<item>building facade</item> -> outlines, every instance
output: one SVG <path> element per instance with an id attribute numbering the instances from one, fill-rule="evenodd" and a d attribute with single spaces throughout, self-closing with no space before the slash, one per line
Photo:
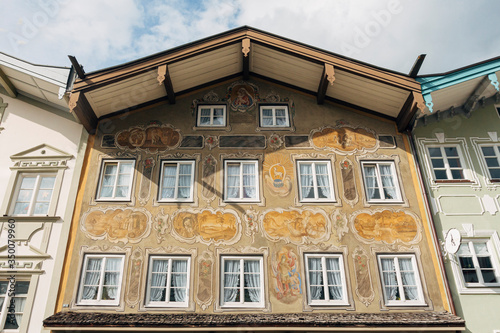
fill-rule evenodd
<path id="1" fill-rule="evenodd" d="M 85 148 L 88 136 L 82 125 L 70 114 L 65 98 L 70 69 L 64 68 L 34 65 L 0 53 L 0 226 L 0 332 L 39 332 L 43 330 L 42 320 L 54 313 L 62 268 Z"/>
<path id="2" fill-rule="evenodd" d="M 91 134 L 75 212 L 56 314 L 44 320 L 45 327 L 54 331 L 91 330 L 250 331 L 254 330 L 305 331 L 356 331 L 455 332 L 464 328 L 464 321 L 453 314 L 432 226 L 427 216 L 408 139 L 402 132 L 421 104 L 420 85 L 411 77 L 381 69 L 250 28 L 244 27 L 126 64 L 91 73 L 80 73 L 70 97 L 70 107 Z"/>
<path id="3" fill-rule="evenodd" d="M 500 68 L 500 59 L 494 59 L 446 73 L 419 77 L 427 108 L 425 115 L 417 120 L 413 131 L 421 167 L 438 236 L 444 247 L 446 269 L 457 313 L 466 320 L 467 332 L 500 332 L 500 320 L 496 314 L 500 303 L 500 242 L 499 238 L 500 160 L 498 134 L 500 127 L 498 72 Z"/>

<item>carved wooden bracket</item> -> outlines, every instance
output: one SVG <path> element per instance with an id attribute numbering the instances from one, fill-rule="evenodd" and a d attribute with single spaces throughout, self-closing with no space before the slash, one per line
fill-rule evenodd
<path id="1" fill-rule="evenodd" d="M 320 81 L 317 94 L 317 103 L 319 104 L 323 104 L 326 94 L 328 88 L 328 84 L 329 82 L 332 87 L 334 80 L 335 82 L 335 77 L 334 66 L 330 64 L 325 63 L 324 66 L 322 76 L 320 80 Z"/>
<path id="2" fill-rule="evenodd" d="M 245 58 L 246 57 L 247 57 L 250 51 L 250 39 L 248 38 L 246 38 L 242 40 L 242 52 Z"/>
<path id="3" fill-rule="evenodd" d="M 167 95 L 170 104 L 175 104 L 175 94 L 171 80 L 168 70 L 168 66 L 169 65 L 165 64 L 158 67 L 158 73 L 157 80 L 159 84 L 160 85 L 164 85 Z"/>

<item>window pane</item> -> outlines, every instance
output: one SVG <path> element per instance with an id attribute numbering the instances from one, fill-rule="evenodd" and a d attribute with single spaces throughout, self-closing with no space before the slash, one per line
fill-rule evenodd
<path id="1" fill-rule="evenodd" d="M 477 274 L 475 270 L 462 270 L 464 277 L 465 282 L 468 283 L 478 283 L 478 279 Z"/>
<path id="2" fill-rule="evenodd" d="M 53 189 L 55 181 L 55 176 L 43 176 L 41 180 L 40 189 Z"/>
<path id="3" fill-rule="evenodd" d="M 446 170 L 434 170 L 435 178 L 439 180 L 444 180 L 448 179 L 447 172 L 446 174 Z"/>
<path id="4" fill-rule="evenodd" d="M 483 147 L 485 146 L 481 147 L 482 151 L 485 157 L 486 156 L 495 156 L 495 152 L 493 147 Z"/>
<path id="5" fill-rule="evenodd" d="M 499 167 L 499 163 L 497 158 L 496 157 L 494 158 L 487 158 L 485 159 L 488 167 Z"/>
<path id="6" fill-rule="evenodd" d="M 429 153 L 431 157 L 440 157 L 442 156 L 440 148 L 435 148 L 429 147 Z"/>
<path id="7" fill-rule="evenodd" d="M 460 159 L 458 158 L 450 158 L 449 157 L 448 162 L 451 168 L 457 168 L 462 167 L 460 161 Z"/>
<path id="8" fill-rule="evenodd" d="M 200 120 L 200 125 L 210 125 L 210 117 L 201 117 Z"/>
<path id="9" fill-rule="evenodd" d="M 494 270 L 481 270 L 482 275 L 485 283 L 496 283 L 497 281 L 496 276 L 495 278 Z"/>
<path id="10" fill-rule="evenodd" d="M 458 156 L 458 151 L 456 147 L 444 147 L 445 154 L 449 157 Z"/>
<path id="11" fill-rule="evenodd" d="M 444 160 L 442 159 L 437 159 L 435 158 L 431 160 L 432 162 L 433 169 L 434 168 L 443 168 L 445 167 L 444 162 Z"/>
<path id="12" fill-rule="evenodd" d="M 474 268 L 474 265 L 472 257 L 460 257 L 460 263 L 462 268 Z"/>
<path id="13" fill-rule="evenodd" d="M 462 179 L 466 178 L 464 176 L 463 170 L 451 170 L 452 175 L 453 179 Z"/>
<path id="14" fill-rule="evenodd" d="M 492 179 L 500 179 L 500 169 L 489 169 L 490 173 Z"/>

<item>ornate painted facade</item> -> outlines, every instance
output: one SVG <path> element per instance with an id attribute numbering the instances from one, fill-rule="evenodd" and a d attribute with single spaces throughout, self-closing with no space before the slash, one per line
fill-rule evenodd
<path id="1" fill-rule="evenodd" d="M 69 106 L 92 134 L 73 222 L 72 235 L 62 281 L 57 313 L 46 320 L 45 327 L 56 331 L 113 329 L 164 330 L 252 330 L 252 326 L 282 331 L 303 329 L 348 330 L 355 322 L 370 330 L 455 331 L 463 329 L 463 321 L 450 313 L 451 307 L 407 137 L 397 129 L 408 126 L 407 115 L 418 110 L 420 86 L 410 77 L 343 60 L 337 56 L 249 28 L 242 28 L 116 68 L 87 74 L 76 81 Z M 393 95 L 385 108 L 372 98 Z M 354 82 L 353 92 L 344 89 Z M 119 92 L 113 87 L 122 84 Z"/>

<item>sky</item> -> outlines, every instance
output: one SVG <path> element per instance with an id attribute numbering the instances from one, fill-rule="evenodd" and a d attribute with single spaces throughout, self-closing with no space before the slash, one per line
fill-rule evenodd
<path id="1" fill-rule="evenodd" d="M 87 73 L 127 62 L 245 25 L 374 65 L 408 74 L 419 54 L 427 55 L 419 74 L 441 73 L 500 56 L 500 25 L 497 18 L 500 11 L 500 1 L 494 0 L 307 0 L 143 0 L 0 0 L 0 52 L 37 64 L 71 67 L 68 55 L 74 55 Z"/>

